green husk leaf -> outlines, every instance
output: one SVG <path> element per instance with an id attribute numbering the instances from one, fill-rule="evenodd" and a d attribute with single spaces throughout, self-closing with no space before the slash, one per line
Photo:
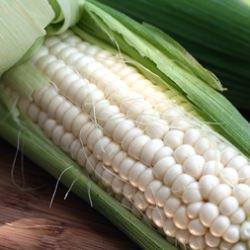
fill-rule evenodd
<path id="1" fill-rule="evenodd" d="M 20 65 L 18 65 L 14 67 L 4 74 L 1 80 L 5 84 L 16 92 L 18 93 L 18 95 L 24 98 L 31 99 L 33 91 L 34 91 L 40 88 L 46 84 L 49 84 L 49 79 L 45 78 L 45 77 L 31 62 L 27 62 Z"/>
<path id="2" fill-rule="evenodd" d="M 249 0 L 216 0 L 212 1 L 190 0 L 189 1 L 183 0 L 157 0 L 153 1 L 149 0 L 125 0 L 97 0 L 121 11 L 142 22 L 146 22 L 156 26 L 169 34 L 184 46 L 195 57 L 204 65 L 215 73 L 222 82 L 223 86 L 232 92 L 225 91 L 223 94 L 228 97 L 241 108 L 250 109 L 250 90 L 249 86 L 250 80 L 250 17 L 250 4 Z M 239 84 L 243 89 L 242 91 L 238 89 Z M 249 94 L 242 97 L 242 92 Z"/>
<path id="3" fill-rule="evenodd" d="M 162 77 L 170 85 L 176 89 L 188 99 L 197 109 L 207 122 L 214 124 L 214 128 L 227 138 L 231 142 L 235 145 L 248 156 L 250 155 L 250 125 L 233 106 L 230 102 L 206 83 L 177 64 L 157 47 L 143 34 L 150 32 L 147 27 L 142 25 L 138 28 L 136 34 L 131 27 L 139 26 L 135 21 L 112 9 L 103 5 L 91 1 L 85 4 L 85 11 L 78 25 L 78 27 L 95 36 L 110 43 L 115 47 L 119 47 L 119 49 L 147 67 L 153 72 Z"/>
<path id="4" fill-rule="evenodd" d="M 72 1 L 66 0 L 49 0 L 50 3 L 55 13 L 55 17 L 53 21 L 51 23 L 47 30 L 49 34 L 59 34 L 64 32 L 69 28 L 76 24 L 79 20 L 82 12 L 85 1 L 86 0 L 70 0 Z"/>
<path id="5" fill-rule="evenodd" d="M 249 13 L 250 9 L 250 5 L 249 0 L 217 0 L 211 1 L 189 0 L 190 1 L 182 0 L 157 0 L 153 1 L 147 0 L 125 0 L 98 0 L 119 10 L 130 15 L 136 19 L 142 21 L 147 22 L 160 28 L 175 37 L 176 35 L 180 38 L 188 39 L 190 41 L 194 41 L 197 45 L 201 45 L 221 52 L 227 55 L 231 55 L 235 57 L 241 58 L 246 61 L 250 62 L 250 31 L 249 29 L 250 17 Z"/>
<path id="6" fill-rule="evenodd" d="M 7 111 L 8 109 L 8 113 L 4 114 L 6 115 L 1 116 L 0 123 L 0 124 L 8 121 L 5 120 L 9 117 L 10 117 L 17 123 L 19 123 L 19 117 L 20 113 L 16 105 L 17 101 L 10 98 L 6 95 L 4 93 L 4 89 L 3 84 L 0 84 L 0 96 L 1 104 Z"/>
<path id="7" fill-rule="evenodd" d="M 0 54 L 1 61 L 0 62 L 0 76 L 8 69 L 20 60 L 24 55 L 27 52 L 37 39 L 45 35 L 45 27 L 47 26 L 54 16 L 53 10 L 47 2 L 43 0 L 25 0 L 21 1 L 14 0 L 10 1 L 0 1 L 0 43 L 1 47 Z"/>
<path id="8" fill-rule="evenodd" d="M 175 41 L 169 36 L 160 30 L 155 27 L 145 23 L 143 24 L 147 29 L 142 30 L 138 27 L 146 39 L 151 41 L 154 45 L 167 55 L 174 61 L 182 68 L 190 73 L 192 73 L 209 85 L 214 88 L 221 91 L 224 90 L 218 78 L 211 72 L 202 67 L 196 59 L 190 54 L 179 44 Z"/>

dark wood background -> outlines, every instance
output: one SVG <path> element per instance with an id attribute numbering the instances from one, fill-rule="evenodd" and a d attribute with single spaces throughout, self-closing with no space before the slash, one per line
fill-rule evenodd
<path id="1" fill-rule="evenodd" d="M 139 249 L 126 236 L 117 229 L 107 220 L 88 205 L 77 197 L 71 192 L 65 201 L 64 196 L 67 190 L 63 185 L 59 186 L 52 208 L 49 208 L 50 199 L 54 190 L 56 180 L 33 163 L 26 158 L 23 159 L 19 156 L 15 165 L 15 174 L 13 179 L 11 176 L 11 167 L 16 151 L 16 150 L 0 138 L 0 233 L 0 249 L 7 250 L 50 250 L 54 249 L 59 250 L 83 250 L 87 249 L 112 250 Z M 22 186 L 26 186 L 26 190 L 22 190 Z"/>

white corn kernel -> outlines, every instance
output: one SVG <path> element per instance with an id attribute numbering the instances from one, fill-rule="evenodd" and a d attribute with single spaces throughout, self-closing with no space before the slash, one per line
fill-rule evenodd
<path id="1" fill-rule="evenodd" d="M 120 177 L 125 181 L 129 180 L 128 179 L 129 172 L 132 167 L 134 166 L 135 162 L 135 161 L 130 158 L 126 158 L 120 163 L 119 167 L 119 171 L 118 169 Z"/>
<path id="2" fill-rule="evenodd" d="M 232 246 L 231 250 L 247 250 L 248 249 L 244 243 L 239 243 L 235 244 L 234 246 Z"/>
<path id="3" fill-rule="evenodd" d="M 188 228 L 191 234 L 197 236 L 201 236 L 205 235 L 207 231 L 205 227 L 200 221 L 199 219 L 193 219 L 195 220 L 191 220 L 188 225 Z"/>
<path id="4" fill-rule="evenodd" d="M 190 234 L 188 230 L 178 230 L 176 234 L 176 236 L 175 236 L 178 241 L 179 242 L 183 245 L 187 245 L 189 241 Z"/>
<path id="5" fill-rule="evenodd" d="M 119 171 L 121 162 L 127 158 L 127 156 L 125 152 L 121 151 L 119 152 L 118 152 L 116 156 L 113 159 L 111 164 L 112 168 L 115 172 L 118 172 Z"/>
<path id="6" fill-rule="evenodd" d="M 114 174 L 113 176 L 112 172 L 107 169 L 105 169 L 102 174 L 102 181 L 105 186 L 110 186 L 114 177 Z"/>
<path id="7" fill-rule="evenodd" d="M 74 136 L 79 137 L 81 132 L 82 127 L 88 122 L 88 116 L 84 114 L 80 113 L 72 122 L 72 132 Z"/>
<path id="8" fill-rule="evenodd" d="M 165 147 L 165 146 L 161 148 L 160 148 L 156 153 L 153 159 L 152 164 L 153 166 L 159 161 L 163 158 L 168 156 L 172 155 L 173 151 L 170 147 Z"/>
<path id="9" fill-rule="evenodd" d="M 60 146 L 64 151 L 69 152 L 70 152 L 70 146 L 73 142 L 75 138 L 74 137 L 71 133 L 65 133 L 62 137 L 60 142 Z"/>
<path id="10" fill-rule="evenodd" d="M 169 168 L 175 164 L 175 160 L 174 158 L 170 156 L 165 156 L 167 157 L 162 158 L 158 161 L 155 164 L 153 168 L 153 173 L 156 178 L 160 180 L 162 180 L 163 179 L 165 174 Z"/>
<path id="11" fill-rule="evenodd" d="M 240 228 L 240 238 L 243 240 L 249 240 L 250 238 L 250 221 L 247 221 L 243 222 L 243 223 Z"/>
<path id="12" fill-rule="evenodd" d="M 131 185 L 127 183 L 126 183 L 123 188 L 123 193 L 126 198 L 131 201 L 132 201 L 137 191 L 137 189 Z"/>
<path id="13" fill-rule="evenodd" d="M 183 144 L 183 140 L 184 134 L 182 131 L 176 130 L 172 130 L 168 132 L 167 132 L 164 138 L 164 144 L 174 149 L 179 146 Z"/>
<path id="14" fill-rule="evenodd" d="M 239 207 L 239 204 L 236 198 L 232 196 L 230 196 L 226 198 L 219 204 L 219 209 L 221 214 L 228 216 L 232 215 Z"/>
<path id="15" fill-rule="evenodd" d="M 191 249 L 196 250 L 200 250 L 205 248 L 205 242 L 204 237 L 196 236 L 191 235 L 189 239 L 189 247 L 190 245 Z"/>
<path id="16" fill-rule="evenodd" d="M 142 211 L 144 211 L 148 206 L 148 204 L 144 196 L 141 192 L 137 192 L 134 197 L 134 204 L 136 208 Z"/>
<path id="17" fill-rule="evenodd" d="M 210 148 L 211 148 L 211 144 L 209 140 L 210 139 L 208 139 L 204 137 L 199 139 L 198 139 L 195 143 L 194 147 L 197 153 L 202 154 Z"/>
<path id="18" fill-rule="evenodd" d="M 240 168 L 238 173 L 239 175 L 239 180 L 241 183 L 245 183 L 250 177 L 250 166 L 248 165 L 245 166 Z"/>
<path id="19" fill-rule="evenodd" d="M 220 171 L 219 176 L 218 176 L 222 184 L 223 183 L 224 183 L 230 186 L 234 186 L 238 184 L 239 178 L 239 176 L 236 170 L 232 168 L 228 167 L 226 168 L 224 168 Z"/>
<path id="20" fill-rule="evenodd" d="M 231 147 L 226 147 L 226 148 L 222 150 L 221 155 L 221 160 L 222 164 L 227 165 L 230 160 L 234 158 L 237 154 L 236 150 Z"/>
<path id="21" fill-rule="evenodd" d="M 199 212 L 199 218 L 202 224 L 207 227 L 209 228 L 213 222 L 217 217 L 219 215 L 219 211 L 217 206 L 215 204 L 211 203 L 206 203 L 202 205 Z"/>
<path id="22" fill-rule="evenodd" d="M 152 169 L 145 169 L 140 175 L 137 179 L 137 185 L 139 189 L 140 190 L 144 192 L 146 188 L 154 179 L 153 173 Z"/>
<path id="23" fill-rule="evenodd" d="M 210 160 L 205 163 L 203 168 L 202 175 L 213 175 L 218 176 L 221 171 L 224 167 L 219 161 L 215 160 Z"/>
<path id="24" fill-rule="evenodd" d="M 174 154 L 174 156 L 177 162 L 179 163 L 183 163 L 186 159 L 187 158 L 190 156 L 195 154 L 195 151 L 193 147 L 187 144 L 183 144 L 183 145 L 178 146 L 175 151 Z"/>
<path id="25" fill-rule="evenodd" d="M 224 184 L 220 184 L 215 187 L 214 187 L 209 196 L 209 201 L 215 204 L 218 204 L 223 200 L 231 195 L 231 189 L 228 185 Z"/>
<path id="26" fill-rule="evenodd" d="M 157 206 L 162 207 L 164 207 L 164 205 L 166 201 L 170 196 L 170 189 L 165 186 L 161 186 L 163 187 L 160 187 L 156 193 L 155 201 Z"/>
<path id="27" fill-rule="evenodd" d="M 141 161 L 146 165 L 151 165 L 154 157 L 157 151 L 163 147 L 163 142 L 160 140 L 158 139 L 154 139 L 146 143 L 142 149 L 140 157 Z"/>
<path id="28" fill-rule="evenodd" d="M 96 158 L 92 153 L 87 159 L 86 162 L 86 168 L 88 172 L 88 173 L 93 174 L 93 173 L 95 169 L 97 164 L 98 164 L 98 160 Z"/>
<path id="29" fill-rule="evenodd" d="M 227 229 L 225 233 L 223 235 L 223 239 L 227 242 L 233 244 L 233 243 L 237 243 L 240 239 L 240 227 L 236 225 L 230 225 Z"/>
<path id="30" fill-rule="evenodd" d="M 112 184 L 111 184 L 114 191 L 115 192 L 119 194 L 122 193 L 123 187 L 124 187 L 124 183 L 119 177 L 115 176 L 114 180 L 113 178 Z"/>
<path id="31" fill-rule="evenodd" d="M 28 107 L 28 108 L 27 112 L 30 118 L 35 122 L 37 122 L 39 117 L 40 110 L 36 105 L 32 104 L 31 103 Z"/>
<path id="32" fill-rule="evenodd" d="M 77 153 L 81 146 L 80 141 L 77 139 L 76 139 L 71 143 L 70 148 L 70 155 L 72 158 L 72 159 L 76 160 Z"/>
<path id="33" fill-rule="evenodd" d="M 140 155 L 143 147 L 150 141 L 150 139 L 149 137 L 145 135 L 142 135 L 137 137 L 129 144 L 128 151 L 129 155 L 133 157 L 137 160 L 139 160 Z"/>
<path id="34" fill-rule="evenodd" d="M 73 106 L 67 110 L 64 115 L 62 119 L 62 123 L 67 131 L 72 131 L 72 124 L 75 118 L 79 115 L 80 111 L 78 107 Z"/>
<path id="35" fill-rule="evenodd" d="M 199 183 L 197 182 L 192 182 L 192 183 L 188 185 L 184 191 L 182 198 L 183 202 L 187 204 L 189 204 L 197 202 L 202 201 L 202 196 L 200 192 L 199 185 Z"/>
<path id="36" fill-rule="evenodd" d="M 175 212 L 181 205 L 181 201 L 179 199 L 172 196 L 170 196 L 167 200 L 164 206 L 164 212 L 167 217 L 170 218 L 174 216 Z"/>
<path id="37" fill-rule="evenodd" d="M 146 168 L 142 163 L 138 162 L 137 161 L 129 171 L 128 175 L 128 179 L 132 185 L 138 187 L 137 180 L 140 175 L 144 172 Z"/>
<path id="38" fill-rule="evenodd" d="M 177 196 L 182 196 L 184 192 L 184 191 L 189 184 L 195 181 L 193 177 L 189 175 L 185 174 L 180 174 L 174 181 L 172 187 L 172 193 Z"/>
<path id="39" fill-rule="evenodd" d="M 155 203 L 155 196 L 157 192 L 162 185 L 160 181 L 155 180 L 151 182 L 147 187 L 144 194 L 146 199 L 149 203 L 154 205 Z"/>
<path id="40" fill-rule="evenodd" d="M 238 200 L 239 204 L 243 204 L 246 200 L 250 198 L 250 187 L 248 185 L 244 184 L 239 184 L 237 185 L 233 188 L 233 189 L 232 193 L 234 197 Z"/>
<path id="41" fill-rule="evenodd" d="M 183 171 L 182 166 L 178 164 L 177 164 L 170 166 L 166 172 L 163 178 L 164 185 L 165 183 L 167 186 L 171 186 L 177 177 L 181 175 Z"/>
<path id="42" fill-rule="evenodd" d="M 211 149 L 213 148 L 206 150 L 203 155 L 204 159 L 207 161 L 217 161 L 219 162 L 221 158 L 221 154 L 219 150 L 215 149 Z"/>
<path id="43" fill-rule="evenodd" d="M 154 139 L 162 139 L 167 131 L 169 130 L 168 124 L 159 121 L 155 121 L 153 122 L 145 128 L 145 133 L 149 136 Z"/>
<path id="44" fill-rule="evenodd" d="M 198 217 L 202 206 L 203 204 L 203 202 L 197 202 L 193 203 L 187 206 L 187 215 L 190 219 L 194 219 Z"/>
<path id="45" fill-rule="evenodd" d="M 219 183 L 219 181 L 217 177 L 212 175 L 204 175 L 206 176 L 202 176 L 200 180 L 199 179 L 200 191 L 204 199 L 207 199 L 209 196 L 214 187 L 216 187 Z"/>
<path id="46" fill-rule="evenodd" d="M 100 141 L 99 139 L 95 145 L 94 144 L 93 151 L 94 153 L 97 158 L 97 159 L 101 160 L 102 158 L 103 153 L 105 152 L 104 149 L 110 142 L 110 139 L 106 137 L 101 138 Z"/>
<path id="47" fill-rule="evenodd" d="M 56 114 L 57 109 L 60 107 L 60 104 L 61 106 L 64 101 L 65 103 L 65 98 L 62 96 L 58 95 L 54 98 L 53 99 L 50 103 L 49 103 L 47 111 L 49 116 L 49 117 L 54 118 Z"/>
<path id="48" fill-rule="evenodd" d="M 135 138 L 143 134 L 143 131 L 142 130 L 137 128 L 132 128 L 134 129 L 129 130 L 125 135 L 123 138 L 122 142 L 121 143 L 122 148 L 126 151 L 127 151 L 130 144 Z"/>
<path id="49" fill-rule="evenodd" d="M 173 220 L 169 219 L 165 221 L 163 227 L 163 231 L 164 229 L 165 234 L 171 237 L 175 237 L 178 230 L 174 223 L 173 224 Z"/>
<path id="50" fill-rule="evenodd" d="M 220 242 L 220 238 L 218 237 L 213 236 L 210 232 L 207 232 L 205 235 L 205 239 L 206 245 L 207 245 L 212 248 L 215 248 L 219 246 Z"/>
<path id="51" fill-rule="evenodd" d="M 212 223 L 210 229 L 211 234 L 217 237 L 221 237 L 226 231 L 228 229 L 230 225 L 230 221 L 229 221 L 228 217 L 224 216 L 218 216 Z"/>
<path id="52" fill-rule="evenodd" d="M 175 213 L 173 217 L 173 220 L 175 225 L 178 229 L 182 229 L 183 230 L 188 228 L 189 223 L 189 219 L 186 214 L 186 207 L 182 206 L 178 208 Z"/>
<path id="53" fill-rule="evenodd" d="M 161 228 L 164 226 L 165 219 L 166 219 L 163 211 L 161 210 L 163 209 L 155 208 L 154 207 L 152 214 L 152 219 L 155 225 L 156 225 Z"/>
<path id="54" fill-rule="evenodd" d="M 239 208 L 231 215 L 230 219 L 233 224 L 240 224 L 245 221 L 246 217 L 246 216 L 245 212 L 243 208 Z"/>
<path id="55" fill-rule="evenodd" d="M 45 121 L 43 125 L 43 129 L 46 135 L 50 138 L 52 137 L 52 133 L 54 129 L 55 129 L 57 125 L 55 120 L 51 119 L 49 119 Z"/>
<path id="56" fill-rule="evenodd" d="M 234 157 L 228 162 L 226 166 L 229 167 L 233 168 L 237 170 L 238 170 L 242 167 L 248 164 L 248 162 L 246 158 L 247 157 L 240 156 L 236 156 Z"/>
<path id="57" fill-rule="evenodd" d="M 87 144 L 90 149 L 92 150 L 94 146 L 103 136 L 103 134 L 101 130 L 97 128 L 94 128 L 88 135 L 86 139 Z"/>
<path id="58" fill-rule="evenodd" d="M 183 141 L 185 144 L 194 145 L 194 144 L 200 137 L 200 131 L 198 129 L 194 129 L 192 128 L 188 130 L 185 133 L 184 138 L 183 136 Z"/>
<path id="59" fill-rule="evenodd" d="M 90 154 L 90 153 L 86 148 L 82 147 L 83 148 L 80 148 L 77 154 L 77 161 L 80 166 L 84 167 L 87 159 Z"/>
<path id="60" fill-rule="evenodd" d="M 112 143 L 108 144 L 105 148 L 105 154 L 103 154 L 103 161 L 105 165 L 110 166 L 111 166 L 111 163 L 116 154 L 120 151 L 120 146 L 114 143 Z"/>
<path id="61" fill-rule="evenodd" d="M 191 156 L 190 156 L 184 161 L 183 166 L 183 172 L 188 174 L 197 179 L 200 177 L 203 170 L 203 168 L 205 161 L 203 157 L 199 155 L 193 155 Z"/>
<path id="62" fill-rule="evenodd" d="M 64 134 L 65 132 L 63 126 L 57 126 L 53 129 L 52 133 L 52 137 L 51 135 L 53 141 L 56 145 L 60 145 L 61 138 Z"/>

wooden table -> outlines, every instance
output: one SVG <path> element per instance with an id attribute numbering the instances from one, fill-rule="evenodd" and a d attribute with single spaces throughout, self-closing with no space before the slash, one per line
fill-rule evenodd
<path id="1" fill-rule="evenodd" d="M 52 208 L 49 208 L 50 200 L 54 190 L 56 180 L 51 177 L 28 159 L 24 158 L 22 163 L 22 157 L 18 157 L 15 166 L 14 176 L 11 178 L 11 167 L 15 154 L 16 150 L 0 139 L 0 241 L 0 249 L 7 250 L 50 250 L 54 249 L 59 250 L 76 250 L 99 249 L 108 250 L 139 249 L 126 236 L 115 228 L 112 224 L 83 201 L 71 193 L 65 201 L 64 196 L 67 190 L 64 186 L 59 186 Z"/>

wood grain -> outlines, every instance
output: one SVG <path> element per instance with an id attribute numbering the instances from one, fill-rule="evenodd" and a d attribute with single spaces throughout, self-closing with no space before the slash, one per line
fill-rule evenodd
<path id="1" fill-rule="evenodd" d="M 0 139 L 0 233 L 0 249 L 7 250 L 44 250 L 42 249 L 50 250 L 54 249 L 59 250 L 83 250 L 91 249 L 108 250 L 139 249 L 131 241 L 113 226 L 110 222 L 100 215 L 87 204 L 71 193 L 65 201 L 64 196 L 67 190 L 64 186 L 59 186 L 52 208 L 48 208 L 55 185 L 55 180 L 28 159 L 24 158 L 22 163 L 22 157 L 19 156 L 15 165 L 14 178 L 11 178 L 11 166 L 16 150 Z M 27 190 L 21 190 L 24 186 Z M 18 185 L 13 185 L 14 181 Z"/>

